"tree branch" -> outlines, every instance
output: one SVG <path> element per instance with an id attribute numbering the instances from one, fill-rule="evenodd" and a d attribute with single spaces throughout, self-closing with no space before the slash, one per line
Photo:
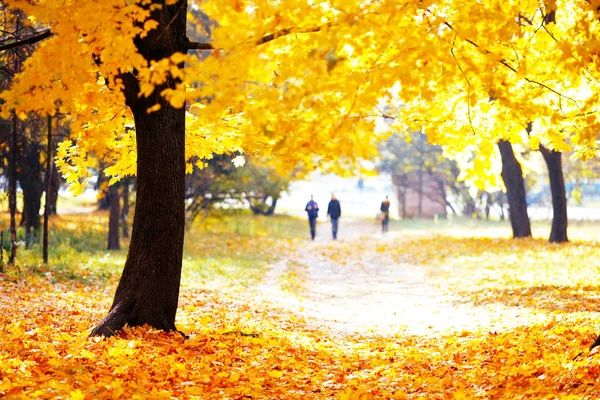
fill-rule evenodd
<path id="1" fill-rule="evenodd" d="M 259 45 L 267 43 L 275 40 L 281 37 L 286 36 L 292 34 L 296 34 L 315 33 L 325 29 L 331 26 L 331 23 L 327 23 L 313 28 L 301 29 L 288 28 L 282 29 L 270 34 L 266 35 L 259 39 L 254 42 L 255 45 Z M 214 44 L 206 42 L 193 42 L 188 40 L 187 50 L 220 50 L 212 45 Z"/>
<path id="2" fill-rule="evenodd" d="M 0 44 L 0 52 L 12 49 L 17 47 L 21 47 L 21 46 L 34 44 L 53 35 L 50 28 L 44 28 L 33 35 L 17 41 L 5 44 Z"/>

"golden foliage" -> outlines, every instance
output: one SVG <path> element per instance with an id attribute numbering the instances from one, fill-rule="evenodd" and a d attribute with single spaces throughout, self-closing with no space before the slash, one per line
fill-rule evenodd
<path id="1" fill-rule="evenodd" d="M 188 156 L 209 157 L 213 153 L 244 151 L 252 156 L 274 155 L 287 170 L 302 165 L 307 169 L 334 161 L 348 169 L 356 159 L 372 157 L 375 143 L 385 136 L 379 123 L 395 117 L 391 130 L 424 130 L 431 141 L 445 146 L 448 156 L 475 151 L 482 161 L 473 167 L 473 174 L 486 175 L 486 161 L 493 157 L 493 144 L 500 139 L 523 143 L 527 122 L 532 122 L 531 140 L 534 148 L 540 143 L 560 151 L 575 148 L 584 159 L 596 152 L 597 115 L 600 69 L 597 61 L 600 21 L 592 3 L 582 0 L 560 0 L 541 7 L 538 1 L 497 0 L 484 2 L 450 1 L 332 1 L 315 4 L 293 0 L 271 3 L 237 0 L 190 2 L 191 31 L 207 33 L 208 27 L 192 11 L 196 7 L 211 18 L 211 45 L 217 50 L 174 54 L 170 59 L 147 61 L 136 50 L 133 39 L 157 28 L 145 1 L 123 2 L 112 0 L 101 7 L 86 1 L 60 1 L 31 3 L 25 0 L 11 0 L 6 4 L 24 11 L 38 26 L 50 26 L 54 35 L 40 44 L 12 85 L 2 96 L 4 117 L 14 108 L 20 116 L 29 111 L 52 114 L 57 110 L 71 117 L 77 145 L 86 147 L 87 154 L 100 153 L 120 139 L 132 117 L 125 108 L 119 73 L 135 71 L 140 84 L 140 96 L 147 96 L 168 77 L 183 78 L 185 82 L 161 93 L 176 107 L 192 104 L 188 121 Z M 113 176 L 129 173 L 135 157 L 129 146 L 116 157 L 129 159 L 125 166 L 115 166 Z M 556 10 L 554 22 L 545 18 L 549 11 Z M 390 113 L 380 111 L 389 104 L 395 106 Z M 147 111 L 157 112 L 157 105 Z"/>

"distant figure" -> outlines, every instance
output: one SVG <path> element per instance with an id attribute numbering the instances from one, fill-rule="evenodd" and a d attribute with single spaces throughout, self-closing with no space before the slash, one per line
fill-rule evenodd
<path id="1" fill-rule="evenodd" d="M 311 234 L 311 239 L 314 240 L 316 233 L 316 220 L 317 222 L 319 208 L 317 203 L 313 200 L 313 196 L 311 194 L 311 199 L 307 204 L 305 208 L 306 213 L 307 212 L 308 216 Z"/>
<path id="2" fill-rule="evenodd" d="M 337 239 L 338 223 L 339 218 L 341 215 L 341 211 L 340 202 L 336 198 L 333 192 L 331 196 L 331 201 L 329 202 L 328 207 L 327 213 L 331 221 L 333 238 L 335 240 Z"/>
<path id="3" fill-rule="evenodd" d="M 387 194 L 384 201 L 382 201 L 380 209 L 382 216 L 381 221 L 382 219 L 382 233 L 384 233 L 388 231 L 389 219 L 389 212 L 390 204 Z"/>

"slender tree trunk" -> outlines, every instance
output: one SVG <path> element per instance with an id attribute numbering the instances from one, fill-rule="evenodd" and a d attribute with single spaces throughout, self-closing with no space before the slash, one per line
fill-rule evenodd
<path id="1" fill-rule="evenodd" d="M 468 217 L 471 218 L 473 217 L 477 210 L 477 208 L 475 202 L 472 197 L 469 194 L 468 196 L 465 200 L 465 204 L 463 208 L 463 214 Z"/>
<path id="2" fill-rule="evenodd" d="M 51 186 L 51 179 L 53 162 L 52 161 L 53 157 L 52 150 L 52 117 L 48 114 L 47 121 L 47 159 L 45 201 L 44 214 L 43 229 L 43 263 L 48 264 L 48 223 L 50 206 L 49 201 Z"/>
<path id="3" fill-rule="evenodd" d="M 177 308 L 181 273 L 185 224 L 185 109 L 175 109 L 159 95 L 165 88 L 175 88 L 179 81 L 169 77 L 166 83 L 160 86 L 147 98 L 139 97 L 139 84 L 133 74 L 124 74 L 126 104 L 131 108 L 135 119 L 138 161 L 137 168 L 137 197 L 131 241 L 124 269 L 109 314 L 92 330 L 92 335 L 111 336 L 125 325 L 136 326 L 146 324 L 161 330 L 175 330 L 175 317 Z M 186 53 L 186 19 L 187 1 L 178 1 L 171 5 L 164 5 L 151 13 L 151 18 L 160 24 L 143 39 L 135 39 L 139 50 L 148 60 L 162 59 L 178 52 Z M 157 103 L 161 104 L 160 110 L 148 114 L 147 109 Z"/>
<path id="4" fill-rule="evenodd" d="M 129 238 L 128 218 L 129 216 L 129 200 L 130 192 L 129 188 L 130 184 L 130 178 L 124 178 L 122 183 L 123 189 L 122 195 L 123 199 L 123 205 L 121 213 L 122 231 L 122 236 L 125 238 Z"/>
<path id="5" fill-rule="evenodd" d="M 274 211 L 276 207 L 278 200 L 278 198 L 272 198 L 272 200 L 271 204 L 267 210 L 265 214 L 266 216 L 270 216 L 274 214 Z"/>
<path id="6" fill-rule="evenodd" d="M 2 230 L 0 230 L 0 274 L 5 272 L 4 263 L 3 253 L 4 237 L 4 231 Z"/>
<path id="7" fill-rule="evenodd" d="M 110 209 L 109 216 L 108 243 L 107 250 L 120 250 L 119 229 L 120 207 L 119 191 L 118 186 L 120 186 L 116 183 L 108 187 L 108 200 Z"/>
<path id="8" fill-rule="evenodd" d="M 568 218 L 567 213 L 567 201 L 562 167 L 561 152 L 550 150 L 540 144 L 539 148 L 547 165 L 549 176 L 551 192 L 552 196 L 553 214 L 552 226 L 549 241 L 559 243 L 568 242 L 567 233 Z"/>
<path id="9" fill-rule="evenodd" d="M 502 160 L 502 170 L 501 175 L 507 190 L 507 194 L 509 206 L 509 214 L 514 238 L 527 237 L 531 237 L 531 231 L 530 222 L 527 211 L 526 196 L 525 186 L 521 166 L 514 154 L 512 146 L 507 140 L 500 140 L 498 144 Z"/>
<path id="10" fill-rule="evenodd" d="M 99 166 L 99 173 L 97 182 L 96 186 L 98 193 L 98 210 L 110 210 L 109 195 L 108 179 L 104 173 L 105 166 L 102 161 Z"/>
<path id="11" fill-rule="evenodd" d="M 10 219 L 11 243 L 11 251 L 8 263 L 14 265 L 17 253 L 17 246 L 16 207 L 17 209 L 16 203 L 17 169 L 17 154 L 18 156 L 17 147 L 18 143 L 17 130 L 17 117 L 15 112 L 13 110 L 12 121 L 11 155 L 10 162 L 9 185 L 9 197 Z"/>
<path id="12" fill-rule="evenodd" d="M 418 175 L 418 218 L 422 218 L 423 193 L 423 165 L 421 161 L 419 168 Z"/>
<path id="13" fill-rule="evenodd" d="M 51 163 L 51 172 L 49 186 L 47 189 L 48 191 L 48 197 L 47 201 L 49 205 L 48 214 L 50 216 L 57 214 L 57 208 L 58 194 L 60 187 L 61 182 L 61 178 L 57 168 L 56 167 L 54 158 L 52 157 L 50 161 Z"/>
<path id="14" fill-rule="evenodd" d="M 492 205 L 492 203 L 491 194 L 488 192 L 486 192 L 486 197 L 485 212 L 486 220 L 488 220 L 489 222 L 490 217 L 490 213 Z"/>

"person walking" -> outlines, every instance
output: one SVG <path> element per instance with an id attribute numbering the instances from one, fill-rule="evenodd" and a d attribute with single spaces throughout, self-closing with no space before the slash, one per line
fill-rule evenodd
<path id="1" fill-rule="evenodd" d="M 338 201 L 336 197 L 332 192 L 330 203 L 329 201 L 327 213 L 330 219 L 332 227 L 332 231 L 333 239 L 336 240 L 337 238 L 338 225 L 338 221 L 341 215 L 341 209 L 339 199 Z"/>
<path id="2" fill-rule="evenodd" d="M 318 204 L 314 200 L 311 194 L 311 200 L 306 204 L 305 211 L 307 212 L 308 216 L 309 223 L 311 235 L 311 239 L 314 240 L 316 233 L 316 222 L 318 217 L 318 213 L 319 209 Z"/>
<path id="3" fill-rule="evenodd" d="M 384 233 L 388 231 L 389 219 L 389 212 L 390 204 L 387 194 L 384 200 L 385 201 L 382 201 L 380 209 L 381 213 L 382 229 L 382 233 Z"/>

